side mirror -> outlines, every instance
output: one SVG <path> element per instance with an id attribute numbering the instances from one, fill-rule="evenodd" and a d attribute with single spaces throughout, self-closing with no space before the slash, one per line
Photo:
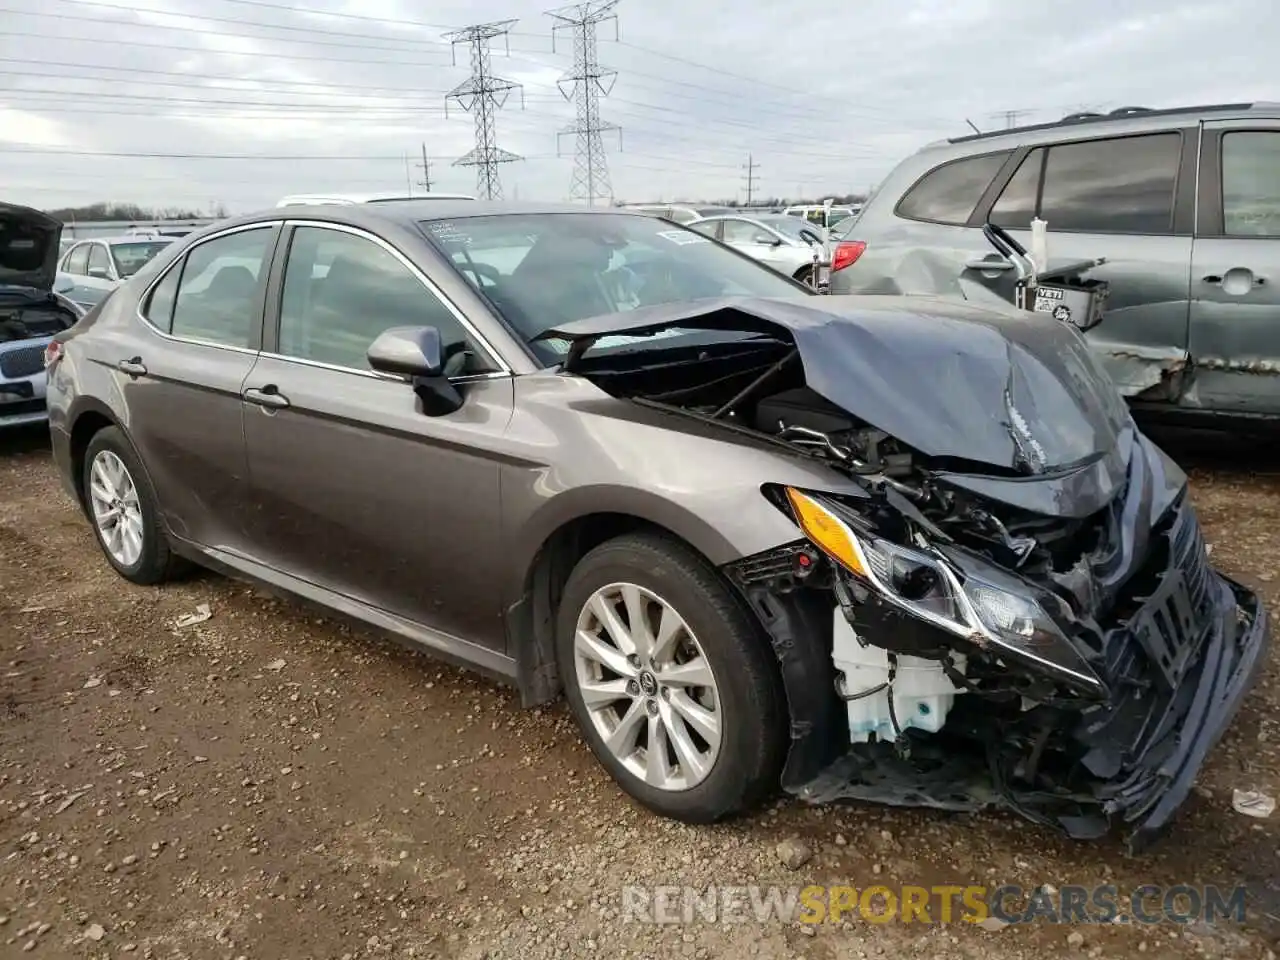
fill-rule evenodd
<path id="1" fill-rule="evenodd" d="M 92 267 L 87 270 L 87 275 L 92 278 L 106 280 L 111 279 L 107 270 L 99 267 Z"/>
<path id="2" fill-rule="evenodd" d="M 60 294 L 67 294 L 74 290 L 76 285 L 74 280 L 70 277 L 64 274 L 58 274 L 55 280 L 53 291 Z"/>
<path id="3" fill-rule="evenodd" d="M 439 330 L 431 326 L 391 328 L 380 334 L 368 348 L 366 358 L 371 368 L 378 372 L 409 378 L 415 392 L 423 404 L 423 411 L 429 416 L 444 416 L 462 407 L 462 397 L 446 376 L 442 342 Z"/>
<path id="4" fill-rule="evenodd" d="M 397 327 L 388 329 L 378 336 L 368 348 L 366 356 L 371 368 L 378 372 L 409 377 L 434 377 L 442 375 L 444 363 L 440 332 L 434 327 L 425 326 L 421 327 Z"/>

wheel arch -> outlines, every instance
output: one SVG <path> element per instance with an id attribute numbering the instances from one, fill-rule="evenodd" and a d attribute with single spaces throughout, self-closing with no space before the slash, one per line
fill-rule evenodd
<path id="1" fill-rule="evenodd" d="M 84 487 L 84 459 L 93 437 L 106 428 L 116 427 L 128 438 L 119 420 L 107 405 L 95 399 L 83 398 L 69 420 L 69 450 L 72 482 L 82 509 L 87 509 Z"/>
<path id="2" fill-rule="evenodd" d="M 515 566 L 520 582 L 507 594 L 515 599 L 507 607 L 506 626 L 509 648 L 517 663 L 518 684 L 524 705 L 531 706 L 554 700 L 562 692 L 554 647 L 554 624 L 562 591 L 576 563 L 597 545 L 629 533 L 650 532 L 669 539 L 700 556 L 716 569 L 739 555 L 731 543 L 702 520 L 670 502 L 646 495 L 606 504 L 593 497 L 578 511 L 558 511 L 554 523 L 540 524 L 537 533 L 527 538 L 521 561 Z"/>

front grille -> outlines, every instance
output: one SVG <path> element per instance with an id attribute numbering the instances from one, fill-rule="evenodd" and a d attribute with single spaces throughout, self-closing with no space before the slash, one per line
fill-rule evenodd
<path id="1" fill-rule="evenodd" d="M 1204 540 L 1194 509 L 1189 503 L 1184 502 L 1177 507 L 1169 525 L 1156 536 L 1164 543 L 1154 544 L 1153 555 L 1163 558 L 1165 567 L 1155 578 L 1137 613 L 1128 623 L 1166 688 L 1175 687 L 1212 624 L 1212 573 L 1205 550 Z"/>
<path id="2" fill-rule="evenodd" d="M 38 345 L 0 352 L 0 376 L 11 379 L 26 378 L 44 371 L 44 345 Z"/>
<path id="3" fill-rule="evenodd" d="M 45 399 L 34 399 L 14 402 L 0 402 L 0 422 L 6 418 L 44 412 L 48 409 Z"/>

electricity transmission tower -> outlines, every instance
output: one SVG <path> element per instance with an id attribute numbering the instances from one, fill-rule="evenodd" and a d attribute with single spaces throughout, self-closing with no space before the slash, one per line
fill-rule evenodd
<path id="1" fill-rule="evenodd" d="M 606 131 L 616 131 L 621 150 L 621 126 L 600 120 L 599 98 L 609 94 L 617 77 L 617 71 L 600 66 L 597 56 L 597 25 L 613 19 L 617 32 L 617 18 L 614 9 L 621 0 L 588 0 L 553 10 L 547 13 L 555 22 L 552 28 L 553 52 L 557 30 L 572 29 L 574 41 L 574 69 L 561 77 L 557 83 L 565 99 L 576 101 L 576 121 L 557 134 L 557 149 L 562 136 L 572 134 L 576 136 L 573 176 L 570 197 L 594 205 L 597 196 L 612 201 L 613 194 L 601 135 Z"/>
<path id="2" fill-rule="evenodd" d="M 523 92 L 521 84 L 492 75 L 490 63 L 490 42 L 493 38 L 506 35 L 517 20 L 511 19 L 472 26 L 445 34 L 444 39 L 451 41 L 456 59 L 456 48 L 459 43 L 466 43 L 470 49 L 471 76 L 448 93 L 445 100 L 447 116 L 449 100 L 456 101 L 464 110 L 473 114 L 475 125 L 475 148 L 454 162 L 455 166 L 476 166 L 476 192 L 479 199 L 502 199 L 502 190 L 497 165 L 521 159 L 518 155 L 499 148 L 496 143 L 495 114 L 505 103 L 512 90 L 520 90 L 523 104 Z"/>
<path id="3" fill-rule="evenodd" d="M 748 162 L 744 168 L 746 172 L 746 205 L 751 206 L 754 197 L 756 182 L 756 172 L 758 168 L 753 159 L 753 155 L 749 154 Z"/>
<path id="4" fill-rule="evenodd" d="M 1007 129 L 1015 128 L 1022 117 L 1027 116 L 1034 112 L 1033 110 L 1025 109 L 1010 110 L 1002 111 L 989 115 L 995 118 L 1004 118 Z"/>

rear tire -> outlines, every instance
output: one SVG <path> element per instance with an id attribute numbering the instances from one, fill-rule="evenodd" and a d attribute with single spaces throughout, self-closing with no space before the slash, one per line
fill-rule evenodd
<path id="1" fill-rule="evenodd" d="M 160 519 L 156 497 L 138 457 L 120 429 L 114 426 L 103 428 L 91 438 L 85 453 L 82 479 L 86 512 L 105 557 L 121 576 L 138 585 L 153 585 L 172 579 L 182 568 L 183 562 L 172 553 Z"/>
<path id="2" fill-rule="evenodd" d="M 776 788 L 786 746 L 786 713 L 777 664 L 757 625 L 714 570 L 702 558 L 669 537 L 633 533 L 607 542 L 585 555 L 570 574 L 557 617 L 557 658 L 567 700 L 583 735 L 598 760 L 625 791 L 656 814 L 691 823 L 711 823 L 753 807 Z"/>

